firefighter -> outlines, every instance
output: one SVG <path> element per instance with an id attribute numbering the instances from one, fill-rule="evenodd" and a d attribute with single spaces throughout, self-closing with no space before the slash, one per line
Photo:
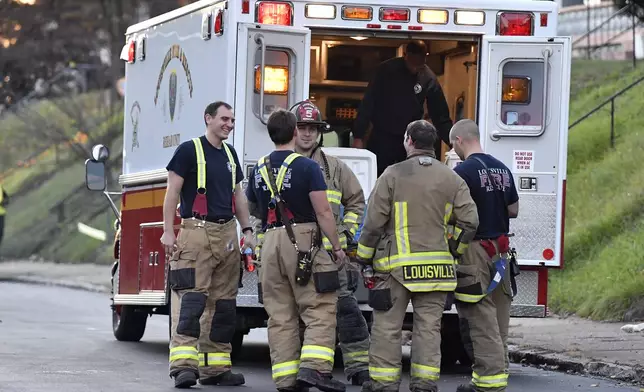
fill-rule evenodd
<path id="1" fill-rule="evenodd" d="M 480 222 L 472 244 L 461 258 L 458 265 L 459 277 L 455 296 L 465 347 L 473 359 L 471 384 L 458 386 L 457 392 L 494 392 L 506 390 L 508 377 L 508 362 L 507 341 L 513 277 L 511 271 L 516 264 L 511 263 L 508 235 L 509 219 L 518 216 L 518 195 L 511 171 L 501 161 L 483 152 L 480 142 L 480 134 L 476 123 L 468 118 L 457 122 L 451 130 L 450 137 L 456 153 L 463 162 L 454 169 L 469 186 L 471 196 L 477 205 Z"/>
<path id="2" fill-rule="evenodd" d="M 314 161 L 294 152 L 297 133 L 296 115 L 284 109 L 279 109 L 272 113 L 267 122 L 268 133 L 275 146 L 275 151 L 259 159 L 252 172 L 247 189 L 248 200 L 257 206 L 265 233 L 261 253 L 262 264 L 261 281 L 263 304 L 268 316 L 268 337 L 272 367 L 272 377 L 278 391 L 304 391 L 311 387 L 330 392 L 347 390 L 343 383 L 332 378 L 335 350 L 336 312 L 339 284 L 339 269 L 344 266 L 346 256 L 342 248 L 326 193 L 327 188 L 319 165 Z M 320 247 L 323 233 L 329 240 L 335 260 Z M 299 321 L 301 317 L 305 325 L 304 340 L 302 345 L 299 336 Z"/>
<path id="3" fill-rule="evenodd" d="M 6 207 L 9 203 L 9 197 L 7 193 L 3 187 L 1 183 L 0 186 L 0 246 L 3 238 L 4 230 L 6 210 Z"/>
<path id="4" fill-rule="evenodd" d="M 377 67 L 374 78 L 369 83 L 352 130 L 354 139 L 353 148 L 364 148 L 364 138 L 370 122 L 373 127 L 366 147 L 378 156 L 377 165 L 378 177 L 389 165 L 406 160 L 406 153 L 400 141 L 409 122 L 423 118 L 425 101 L 429 117 L 436 128 L 440 137 L 436 139 L 433 148 L 440 161 L 441 140 L 449 144 L 449 131 L 452 125 L 445 96 L 436 76 L 426 64 L 427 47 L 423 41 L 417 40 L 406 45 L 403 57 L 392 58 L 382 63 Z"/>
<path id="5" fill-rule="evenodd" d="M 342 248 L 346 250 L 348 243 L 352 243 L 365 209 L 365 200 L 362 188 L 356 176 L 342 160 L 324 153 L 317 141 L 322 131 L 327 125 L 322 119 L 319 109 L 309 101 L 303 101 L 293 106 L 290 111 L 296 115 L 298 134 L 295 151 L 316 161 L 322 169 L 327 187 L 327 197 L 332 208 Z M 340 347 L 342 351 L 346 377 L 355 385 L 361 385 L 368 380 L 368 361 L 369 333 L 366 321 L 359 307 L 358 302 L 354 294 L 360 278 L 359 272 L 351 268 L 346 268 L 346 273 L 340 272 L 340 287 L 337 308 L 337 325 Z M 329 253 L 333 248 L 327 237 L 323 237 L 323 245 Z"/>
<path id="6" fill-rule="evenodd" d="M 401 335 L 404 318 L 410 299 L 413 307 L 413 326 L 410 391 L 436 391 L 440 372 L 441 320 L 448 293 L 457 288 L 453 253 L 460 254 L 474 236 L 478 223 L 476 207 L 465 182 L 449 168 L 436 159 L 433 147 L 438 136 L 435 127 L 425 120 L 417 120 L 408 125 L 404 138 L 404 145 L 408 159 L 388 167 L 377 181 L 369 200 L 365 219 L 358 245 L 358 259 L 374 269 L 373 286 L 369 290 L 369 304 L 373 309 L 369 363 L 370 382 L 363 384 L 363 391 L 398 391 L 401 380 Z M 448 240 L 446 236 L 447 222 L 453 219 L 461 231 L 459 237 Z"/>
<path id="7" fill-rule="evenodd" d="M 207 105 L 204 114 L 206 128 L 205 135 L 182 143 L 176 150 L 168 165 L 168 182 L 164 205 L 164 232 L 161 240 L 170 259 L 169 284 L 172 291 L 171 305 L 172 337 L 170 343 L 169 373 L 178 389 L 195 385 L 198 378 L 201 385 L 218 385 L 237 386 L 245 383 L 244 375 L 231 372 L 230 352 L 236 323 L 236 300 L 241 263 L 235 217 L 241 226 L 244 237 L 244 246 L 252 247 L 254 242 L 250 226 L 247 202 L 240 184 L 243 174 L 235 149 L 225 141 L 234 127 L 234 115 L 230 104 L 219 101 Z M 176 239 L 173 227 L 179 196 L 180 202 L 181 229 Z"/>

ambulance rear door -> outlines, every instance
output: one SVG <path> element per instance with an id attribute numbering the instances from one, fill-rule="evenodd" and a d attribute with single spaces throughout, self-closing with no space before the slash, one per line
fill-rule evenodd
<path id="1" fill-rule="evenodd" d="M 310 46 L 311 34 L 309 29 L 288 26 L 261 24 L 247 24 L 239 23 L 237 34 L 237 59 L 235 97 L 236 124 L 233 140 L 246 176 L 242 184 L 245 191 L 251 171 L 258 159 L 274 150 L 274 146 L 269 136 L 266 124 L 271 113 L 278 108 L 288 109 L 296 103 L 308 98 L 310 65 Z M 243 278 L 243 287 L 238 290 L 237 305 L 243 307 L 262 307 L 258 300 L 258 274 L 245 272 Z"/>
<path id="2" fill-rule="evenodd" d="M 510 221 L 510 232 L 516 234 L 511 240 L 512 246 L 516 248 L 520 265 L 561 267 L 562 261 L 562 238 L 565 191 L 571 50 L 569 37 L 532 37 L 484 36 L 481 53 L 479 126 L 484 150 L 504 162 L 512 171 L 519 196 L 519 217 Z"/>
<path id="3" fill-rule="evenodd" d="M 309 29 L 296 27 L 260 24 L 239 24 L 238 33 L 238 56 L 236 102 L 237 114 L 243 107 L 243 118 L 236 124 L 236 129 L 244 129 L 235 135 L 235 145 L 238 150 L 243 149 L 243 163 L 246 175 L 260 157 L 271 152 L 274 148 L 267 130 L 266 124 L 271 113 L 278 108 L 288 109 L 296 103 L 308 98 L 310 65 L 310 49 L 311 33 Z"/>

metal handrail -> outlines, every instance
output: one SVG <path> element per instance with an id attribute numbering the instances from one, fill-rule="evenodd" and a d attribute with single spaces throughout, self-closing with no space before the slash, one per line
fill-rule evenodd
<path id="1" fill-rule="evenodd" d="M 606 105 L 610 103 L 611 107 L 611 130 L 610 137 L 611 147 L 614 147 L 614 141 L 615 137 L 614 132 L 614 123 L 615 107 L 614 102 L 616 98 L 617 98 L 640 83 L 644 81 L 644 75 L 643 75 L 631 84 L 620 90 L 611 96 L 581 117 L 575 121 L 569 126 L 569 130 L 583 121 L 602 108 Z"/>
<path id="2" fill-rule="evenodd" d="M 585 33 L 572 42 L 571 46 L 573 46 L 582 40 L 587 38 L 591 34 L 603 27 L 606 24 L 615 18 L 619 16 L 627 10 L 636 6 L 634 3 L 632 3 L 625 6 L 616 12 L 599 25 Z"/>

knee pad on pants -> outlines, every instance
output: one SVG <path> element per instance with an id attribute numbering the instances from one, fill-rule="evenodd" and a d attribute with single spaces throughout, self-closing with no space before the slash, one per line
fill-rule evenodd
<path id="1" fill-rule="evenodd" d="M 230 343 L 232 342 L 236 327 L 236 299 L 221 299 L 216 301 L 215 308 L 215 312 L 212 319 L 211 330 L 209 336 L 211 341 L 219 343 Z"/>
<path id="2" fill-rule="evenodd" d="M 181 299 L 180 312 L 179 319 L 175 333 L 196 338 L 199 338 L 200 334 L 200 318 L 204 312 L 207 298 L 205 294 L 197 292 L 190 292 L 183 295 Z"/>
<path id="3" fill-rule="evenodd" d="M 351 297 L 342 297 L 338 299 L 337 306 L 337 326 L 339 330 L 339 341 L 343 343 L 349 343 L 361 341 L 367 339 L 369 336 L 367 326 L 365 321 L 355 299 Z"/>

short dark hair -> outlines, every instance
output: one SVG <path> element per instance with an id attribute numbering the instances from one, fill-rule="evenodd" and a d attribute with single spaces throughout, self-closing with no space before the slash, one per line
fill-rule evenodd
<path id="1" fill-rule="evenodd" d="M 295 130 L 297 126 L 297 120 L 295 115 L 291 112 L 284 109 L 276 109 L 270 116 L 267 123 L 268 134 L 275 145 L 283 145 L 287 144 L 293 140 L 295 134 Z"/>
<path id="2" fill-rule="evenodd" d="M 205 118 L 206 115 L 211 115 L 209 116 L 215 117 L 218 110 L 221 106 L 223 106 L 227 109 L 231 110 L 232 108 L 233 107 L 229 104 L 225 102 L 221 101 L 218 101 L 211 103 L 205 108 L 204 115 L 204 121 L 207 125 Z"/>
<path id="3" fill-rule="evenodd" d="M 427 47 L 423 40 L 415 40 L 408 43 L 405 48 L 405 54 L 407 54 L 419 56 L 425 56 L 427 53 Z"/>
<path id="4" fill-rule="evenodd" d="M 429 122 L 425 120 L 418 120 L 409 124 L 407 128 L 407 136 L 413 141 L 415 149 L 433 150 L 438 137 L 437 129 Z"/>

